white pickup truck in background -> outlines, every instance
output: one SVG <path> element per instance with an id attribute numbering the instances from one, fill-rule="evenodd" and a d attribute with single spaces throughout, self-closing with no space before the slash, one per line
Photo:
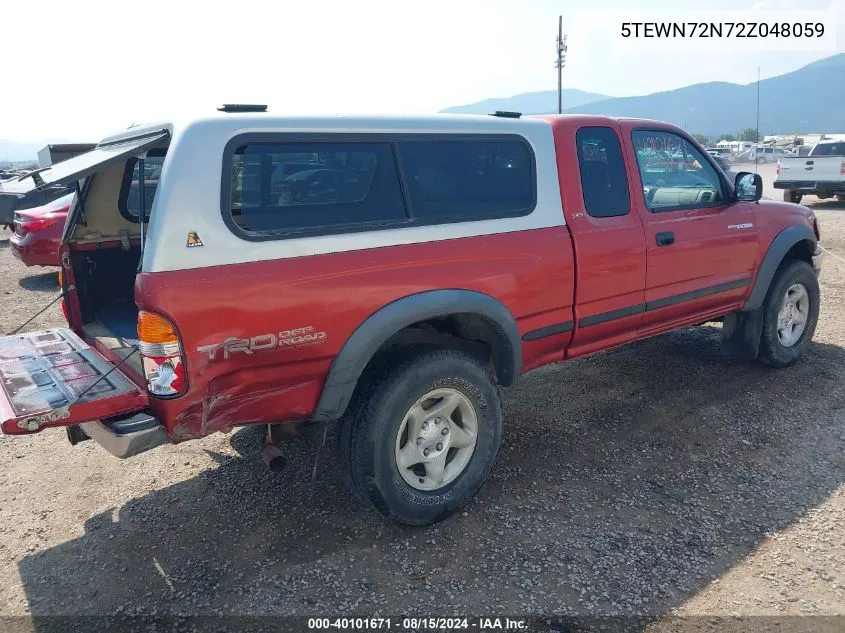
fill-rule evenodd
<path id="1" fill-rule="evenodd" d="M 821 140 L 805 157 L 783 157 L 778 162 L 776 179 L 774 183 L 775 188 L 784 190 L 784 201 L 799 203 L 804 195 L 815 195 L 822 200 L 836 195 L 838 200 L 845 200 L 845 139 Z"/>

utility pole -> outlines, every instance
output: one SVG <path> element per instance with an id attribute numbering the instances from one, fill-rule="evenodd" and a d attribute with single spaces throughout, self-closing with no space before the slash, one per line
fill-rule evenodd
<path id="1" fill-rule="evenodd" d="M 566 35 L 563 34 L 562 25 L 562 14 L 559 17 L 559 27 L 557 39 L 557 56 L 556 63 L 558 83 L 558 114 L 562 113 L 562 70 L 565 64 L 565 59 L 567 48 L 566 39 Z"/>
<path id="2" fill-rule="evenodd" d="M 759 129 L 760 109 L 760 68 L 758 65 L 757 90 L 757 102 L 756 125 L 756 143 L 760 141 Z"/>
<path id="3" fill-rule="evenodd" d="M 757 106 L 755 132 L 755 142 L 753 147 L 760 148 L 759 122 L 760 112 L 760 68 L 758 65 L 757 92 Z M 758 173 L 758 164 L 757 151 L 755 148 L 755 173 Z"/>

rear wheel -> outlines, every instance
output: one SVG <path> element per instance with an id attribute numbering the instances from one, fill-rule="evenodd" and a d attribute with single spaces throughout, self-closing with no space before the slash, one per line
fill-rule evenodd
<path id="1" fill-rule="evenodd" d="M 767 163 L 767 160 L 765 156 L 760 156 L 756 158 L 756 163 L 759 164 L 763 164 Z"/>
<path id="2" fill-rule="evenodd" d="M 836 197 L 838 201 L 845 201 L 845 194 L 837 194 Z"/>
<path id="3" fill-rule="evenodd" d="M 784 190 L 783 197 L 784 201 L 799 204 L 803 197 L 801 193 L 791 190 Z"/>
<path id="4" fill-rule="evenodd" d="M 472 498 L 489 476 L 501 441 L 503 416 L 500 396 L 489 370 L 471 356 L 453 350 L 438 350 L 418 354 L 391 368 L 369 378 L 369 383 L 342 420 L 339 451 L 348 482 L 357 496 L 390 519 L 412 525 L 423 525 L 442 519 Z"/>
<path id="5" fill-rule="evenodd" d="M 816 327 L 819 311 L 820 293 L 817 278 L 811 265 L 803 261 L 787 260 L 782 264 L 771 285 L 764 304 L 763 327 L 758 360 L 775 367 L 784 367 L 797 361 L 809 345 Z"/>

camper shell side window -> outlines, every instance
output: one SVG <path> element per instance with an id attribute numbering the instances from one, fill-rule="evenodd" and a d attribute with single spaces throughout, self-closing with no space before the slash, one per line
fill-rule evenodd
<path id="1" fill-rule="evenodd" d="M 141 217 L 139 204 L 140 204 L 139 186 L 140 178 L 139 170 L 141 162 L 135 156 L 126 161 L 118 202 L 118 208 L 121 215 L 128 221 L 138 223 Z M 145 182 L 145 211 L 144 218 L 149 219 L 153 201 L 158 185 L 167 148 L 158 148 L 148 152 L 144 160 Z"/>
<path id="2" fill-rule="evenodd" d="M 343 233 L 515 217 L 531 214 L 536 205 L 536 164 L 532 147 L 524 137 L 512 134 L 471 134 L 409 133 L 305 135 L 258 133 L 236 136 L 227 143 L 223 156 L 221 206 L 222 218 L 232 232 L 243 239 L 255 241 Z"/>

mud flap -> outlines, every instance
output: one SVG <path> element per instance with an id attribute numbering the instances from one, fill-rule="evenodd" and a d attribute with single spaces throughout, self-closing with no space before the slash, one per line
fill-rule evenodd
<path id="1" fill-rule="evenodd" d="M 30 434 L 49 427 L 68 426 L 90 421 L 106 419 L 144 409 L 148 403 L 147 392 L 139 387 L 68 328 L 58 328 L 0 338 L 0 425 L 4 434 Z"/>
<path id="2" fill-rule="evenodd" d="M 752 360 L 757 359 L 762 332 L 763 318 L 762 307 L 752 311 L 736 312 L 726 315 L 723 322 L 721 345 L 722 352 L 734 358 L 745 360 Z"/>

